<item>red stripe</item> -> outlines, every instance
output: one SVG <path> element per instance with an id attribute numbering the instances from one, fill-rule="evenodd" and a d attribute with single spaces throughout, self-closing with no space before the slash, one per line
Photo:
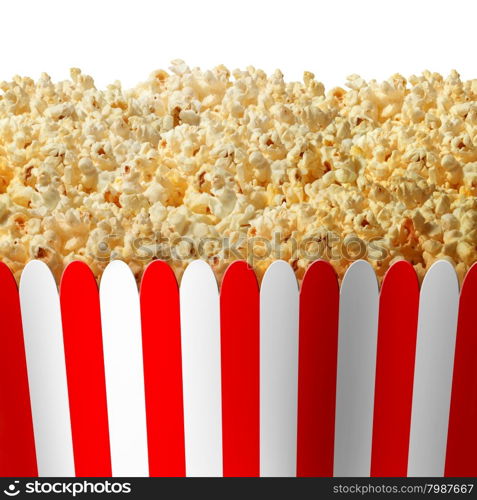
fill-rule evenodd
<path id="1" fill-rule="evenodd" d="M 297 476 L 328 477 L 333 475 L 333 459 L 335 416 L 336 382 L 338 335 L 339 289 L 335 272 L 329 262 L 317 261 L 310 266 L 303 279 L 300 295 L 299 348 L 298 421 L 297 460 Z"/>
<path id="2" fill-rule="evenodd" d="M 255 274 L 246 262 L 238 261 L 229 266 L 224 276 L 221 288 L 220 299 L 221 327 L 222 398 L 223 440 L 223 471 L 225 477 L 255 477 L 259 475 L 259 291 Z"/>
<path id="3" fill-rule="evenodd" d="M 98 288 L 93 275 L 88 266 L 81 262 L 73 262 L 64 270 L 60 287 L 60 297 L 68 390 L 76 477 L 86 477 L 111 476 L 111 464 L 104 367 L 101 323 Z"/>
<path id="4" fill-rule="evenodd" d="M 8 267 L 0 262 L 0 315 L 1 319 L 0 340 L 0 477 L 32 477 L 38 475 L 34 440 L 24 343 L 19 300 L 17 287 L 14 279 Z"/>
<path id="5" fill-rule="evenodd" d="M 451 401 L 446 458 L 445 477 L 477 477 L 477 324 L 475 311 L 477 300 L 477 266 L 475 263 L 467 274 L 462 287 L 459 310 Z"/>
<path id="6" fill-rule="evenodd" d="M 407 469 L 411 415 L 414 368 L 416 344 L 419 300 L 419 284 L 414 270 L 410 262 L 400 261 L 391 266 L 384 279 L 380 297 L 376 374 L 371 467 L 371 476 L 403 477 L 407 475 Z"/>
<path id="7" fill-rule="evenodd" d="M 163 261 L 154 261 L 147 268 L 143 276 L 140 291 L 145 392 L 148 439 L 149 471 L 152 477 L 185 477 L 185 458 L 181 350 L 179 295 L 176 279 L 170 267 Z"/>

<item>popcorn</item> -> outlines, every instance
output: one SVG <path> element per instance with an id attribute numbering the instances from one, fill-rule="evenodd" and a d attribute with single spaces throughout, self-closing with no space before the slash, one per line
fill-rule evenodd
<path id="1" fill-rule="evenodd" d="M 173 60 L 170 73 L 159 69 L 132 90 L 123 90 L 118 81 L 99 91 L 91 78 L 72 68 L 71 80 L 55 83 L 44 73 L 37 81 L 20 77 L 0 84 L 0 258 L 10 266 L 17 278 L 28 260 L 38 258 L 48 263 L 58 280 L 65 266 L 76 258 L 89 264 L 98 278 L 110 258 L 124 258 L 138 278 L 151 259 L 168 258 L 179 276 L 189 261 L 200 257 L 209 261 L 219 278 L 231 260 L 243 258 L 255 265 L 259 278 L 274 259 L 287 259 L 301 280 L 308 265 L 318 257 L 330 260 L 341 278 L 351 260 L 363 257 L 371 262 L 380 278 L 396 260 L 406 259 L 413 263 L 420 277 L 436 259 L 444 258 L 455 264 L 460 279 L 477 258 L 477 80 L 462 82 L 455 70 L 446 78 L 428 71 L 407 80 L 398 74 L 381 83 L 350 75 L 344 88 L 325 89 L 309 71 L 304 73 L 303 82 L 286 83 L 280 70 L 269 76 L 255 67 L 230 72 L 223 65 L 204 72 Z"/>

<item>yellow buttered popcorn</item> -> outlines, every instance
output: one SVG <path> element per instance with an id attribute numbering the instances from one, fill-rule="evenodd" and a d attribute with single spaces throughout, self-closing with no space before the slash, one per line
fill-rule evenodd
<path id="1" fill-rule="evenodd" d="M 308 265 L 319 257 L 331 261 L 341 278 L 351 261 L 361 258 L 371 262 L 379 277 L 398 259 L 411 261 L 420 277 L 435 260 L 445 258 L 454 264 L 461 279 L 477 257 L 477 79 L 463 82 L 455 71 L 446 77 L 428 71 L 406 79 L 397 73 L 382 83 L 351 75 L 344 86 L 327 91 L 311 72 L 304 72 L 303 82 L 287 82 L 280 70 L 270 75 L 252 67 L 231 72 L 223 66 L 203 71 L 176 59 L 168 72 L 159 70 L 134 88 L 125 91 L 118 81 L 103 90 L 95 88 L 93 79 L 72 68 L 70 80 L 54 83 L 45 73 L 36 81 L 21 76 L 0 84 L 0 258 L 18 275 L 30 259 L 44 259 L 58 279 L 67 263 L 77 259 L 87 262 L 98 277 L 111 259 L 124 259 L 139 279 L 148 262 L 158 258 L 170 261 L 179 276 L 190 261 L 201 257 L 211 263 L 219 278 L 230 262 L 246 258 L 261 276 L 272 260 L 287 259 L 301 280 Z"/>

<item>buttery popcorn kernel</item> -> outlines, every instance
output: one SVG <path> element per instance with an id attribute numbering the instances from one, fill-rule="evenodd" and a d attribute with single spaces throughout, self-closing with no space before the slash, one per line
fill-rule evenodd
<path id="1" fill-rule="evenodd" d="M 384 82 L 367 81 L 355 74 L 349 77 L 345 86 L 326 91 L 311 72 L 304 72 L 303 82 L 287 82 L 279 70 L 269 76 L 252 67 L 231 72 L 223 66 L 204 71 L 173 60 L 169 73 L 160 69 L 134 88 L 125 91 L 117 81 L 103 90 L 95 88 L 93 79 L 74 67 L 70 80 L 55 83 L 44 73 L 37 81 L 19 76 L 0 84 L 0 259 L 9 265 L 17 277 L 29 259 L 41 259 L 49 265 L 58 280 L 66 264 L 79 259 L 89 264 L 98 278 L 110 259 L 124 259 L 139 279 L 146 265 L 154 259 L 168 259 L 179 277 L 190 260 L 202 258 L 210 262 L 219 279 L 230 261 L 244 258 L 255 267 L 260 278 L 273 259 L 286 259 L 301 280 L 309 264 L 320 257 L 330 261 L 341 278 L 352 260 L 363 258 L 372 263 L 380 279 L 392 263 L 404 259 L 412 262 L 420 278 L 436 259 L 447 259 L 455 265 L 460 279 L 477 258 L 477 80 L 462 81 L 455 70 L 446 78 L 428 71 L 406 79 L 397 73 Z"/>

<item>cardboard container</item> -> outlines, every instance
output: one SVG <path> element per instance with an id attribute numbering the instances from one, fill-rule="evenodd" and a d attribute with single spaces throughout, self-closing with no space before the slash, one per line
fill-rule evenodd
<path id="1" fill-rule="evenodd" d="M 329 263 L 317 261 L 308 269 L 300 290 L 290 265 L 278 260 L 269 267 L 259 288 L 253 271 L 242 261 L 229 266 L 219 290 L 211 269 L 204 261 L 193 262 L 184 273 L 180 289 L 168 264 L 156 260 L 146 269 L 139 292 L 129 266 L 117 260 L 107 266 L 98 289 L 89 267 L 76 261 L 65 270 L 59 292 L 47 265 L 32 260 L 22 273 L 19 291 L 7 266 L 0 266 L 0 312 L 2 320 L 0 339 L 0 476 L 356 476 L 477 476 L 477 336 L 474 305 L 477 298 L 477 266 L 470 269 L 460 292 L 454 269 L 445 261 L 436 262 L 428 272 L 420 289 L 412 265 L 399 261 L 388 271 L 380 291 L 372 267 L 362 260 L 352 263 L 340 286 Z"/>

